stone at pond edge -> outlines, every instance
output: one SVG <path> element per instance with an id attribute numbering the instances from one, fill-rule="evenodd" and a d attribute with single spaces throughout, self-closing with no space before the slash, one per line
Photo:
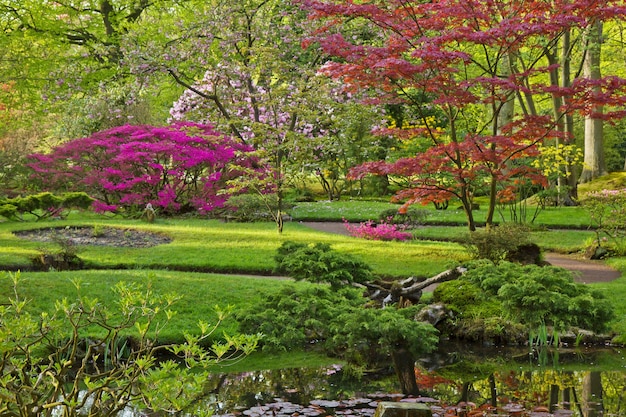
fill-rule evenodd
<path id="1" fill-rule="evenodd" d="M 428 405 L 416 403 L 388 402 L 380 402 L 373 417 L 432 417 L 432 413 L 430 408 Z"/>

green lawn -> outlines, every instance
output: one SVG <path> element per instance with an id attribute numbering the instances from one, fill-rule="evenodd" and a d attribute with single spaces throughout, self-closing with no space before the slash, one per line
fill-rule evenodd
<path id="1" fill-rule="evenodd" d="M 295 222 L 286 223 L 283 234 L 278 234 L 274 223 L 225 223 L 215 220 L 190 219 L 180 220 L 164 219 L 152 224 L 147 224 L 137 220 L 105 219 L 74 214 L 68 220 L 33 223 L 0 222 L 0 265 L 27 268 L 30 264 L 30 258 L 43 248 L 52 251 L 60 247 L 54 243 L 33 242 L 14 236 L 13 231 L 42 227 L 91 226 L 98 224 L 109 227 L 130 228 L 164 234 L 173 239 L 171 243 L 148 248 L 89 246 L 80 248 L 79 256 L 93 269 L 174 269 L 188 271 L 270 275 L 273 268 L 275 251 L 284 242 L 290 240 L 309 243 L 316 242 L 330 243 L 337 251 L 351 254 L 369 263 L 377 274 L 391 277 L 428 276 L 439 272 L 452 262 L 466 259 L 467 255 L 461 245 L 448 242 L 376 242 L 316 231 Z"/>
<path id="2" fill-rule="evenodd" d="M 463 245 L 455 242 L 468 232 L 462 224 L 464 217 L 458 210 L 435 211 L 430 218 L 433 224 L 449 223 L 449 226 L 429 226 L 413 230 L 416 240 L 405 242 L 368 241 L 347 236 L 312 230 L 296 221 L 310 218 L 302 213 L 325 213 L 326 220 L 340 221 L 343 217 L 355 222 L 376 218 L 379 212 L 393 206 L 389 203 L 347 201 L 312 203 L 297 206 L 292 213 L 295 221 L 286 223 L 284 233 L 278 235 L 274 223 L 225 223 L 215 220 L 191 219 L 159 219 L 153 224 L 121 218 L 107 218 L 89 213 L 73 213 L 68 219 L 37 222 L 0 222 L 0 266 L 28 268 L 31 257 L 43 250 L 55 250 L 59 245 L 29 241 L 15 237 L 14 231 L 49 227 L 86 226 L 129 228 L 164 234 L 172 239 L 171 243 L 150 248 L 121 248 L 93 246 L 82 247 L 78 255 L 93 269 L 79 272 L 24 272 L 25 279 L 20 290 L 30 300 L 35 311 L 50 310 L 57 299 L 76 297 L 71 280 L 80 277 L 84 295 L 96 297 L 109 305 L 114 305 L 116 301 L 111 289 L 118 281 L 144 283 L 151 282 L 154 290 L 166 292 L 174 291 L 182 297 L 176 308 L 178 313 L 169 329 L 161 335 L 163 339 L 179 340 L 183 331 L 194 328 L 198 319 L 212 321 L 214 304 L 254 305 L 263 291 L 277 291 L 282 285 L 308 285 L 269 277 L 252 277 L 243 275 L 270 275 L 274 264 L 273 257 L 277 248 L 286 240 L 310 243 L 325 242 L 337 250 L 360 258 L 373 267 L 375 273 L 387 277 L 403 278 L 408 276 L 429 277 L 468 257 Z M 543 227 L 533 232 L 533 239 L 545 249 L 566 252 L 579 252 L 593 236 L 592 231 L 563 229 L 587 222 L 581 208 L 560 208 L 545 210 L 539 218 Z M 617 307 L 618 316 L 612 326 L 615 331 L 626 335 L 626 310 L 622 301 L 626 293 L 626 277 L 608 284 L 595 284 Z M 4 296 L 11 294 L 10 280 L 3 275 L 0 293 Z M 622 271 L 626 271 L 626 259 L 610 259 L 611 264 Z M 226 329 L 234 330 L 233 320 L 225 324 Z"/>
<path id="3" fill-rule="evenodd" d="M 309 202 L 299 203 L 288 212 L 295 221 L 339 221 L 345 219 L 351 222 L 373 220 L 377 220 L 382 212 L 388 209 L 401 207 L 400 205 L 386 202 L 351 200 Z M 548 225 L 555 228 L 587 228 L 590 224 L 590 218 L 583 207 L 550 207 L 540 210 L 534 223 L 536 225 Z M 415 208 L 427 211 L 426 224 L 466 225 L 467 221 L 463 210 L 452 204 L 447 210 L 436 210 L 432 205 L 424 206 L 414 206 Z M 511 221 L 510 212 L 505 209 L 496 213 L 494 220 L 498 222 Z M 475 221 L 480 224 L 486 220 L 487 211 L 483 208 L 474 211 Z M 528 207 L 526 211 L 526 218 L 530 221 L 534 212 L 534 207 Z"/>

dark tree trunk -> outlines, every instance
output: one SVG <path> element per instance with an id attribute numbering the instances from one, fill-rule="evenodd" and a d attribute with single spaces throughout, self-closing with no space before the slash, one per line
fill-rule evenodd
<path id="1" fill-rule="evenodd" d="M 490 394 L 491 399 L 490 403 L 491 407 L 496 408 L 498 403 L 497 398 L 497 391 L 494 374 L 490 374 L 489 379 Z"/>
<path id="2" fill-rule="evenodd" d="M 550 413 L 554 413 L 555 410 L 558 405 L 559 399 L 560 388 L 558 385 L 552 384 L 550 390 L 550 394 L 549 405 L 548 405 Z"/>
<path id="3" fill-rule="evenodd" d="M 415 360 L 411 352 L 405 348 L 397 348 L 392 351 L 392 357 L 396 374 L 400 383 L 403 394 L 417 396 L 420 394 L 415 375 Z"/>

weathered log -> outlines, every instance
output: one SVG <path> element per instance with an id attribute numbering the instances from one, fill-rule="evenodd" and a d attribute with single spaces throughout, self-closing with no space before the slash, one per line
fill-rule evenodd
<path id="1" fill-rule="evenodd" d="M 447 270 L 443 272 L 425 280 L 414 284 L 408 287 L 402 288 L 401 293 L 402 296 L 406 296 L 410 294 L 421 290 L 433 284 L 438 283 L 444 282 L 456 279 L 460 277 L 468 269 L 461 267 L 456 267 L 456 268 Z"/>
<path id="2" fill-rule="evenodd" d="M 379 300 L 386 304 L 397 302 L 401 299 L 408 300 L 413 303 L 418 302 L 421 296 L 421 291 L 428 286 L 439 283 L 456 279 L 464 273 L 467 269 L 460 267 L 447 270 L 423 281 L 419 281 L 414 277 L 410 277 L 404 280 L 391 282 L 387 281 L 368 282 L 361 284 L 372 293 L 368 296 L 373 300 Z"/>

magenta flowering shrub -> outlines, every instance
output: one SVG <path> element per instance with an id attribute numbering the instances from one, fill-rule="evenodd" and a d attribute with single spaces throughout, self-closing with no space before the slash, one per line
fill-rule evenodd
<path id="1" fill-rule="evenodd" d="M 344 218 L 344 224 L 350 236 L 373 240 L 386 240 L 384 241 L 398 240 L 402 241 L 412 239 L 412 234 L 405 231 L 405 226 L 393 224 L 387 222 L 375 223 L 370 220 L 354 225 L 350 224 Z"/>
<path id="2" fill-rule="evenodd" d="M 55 148 L 48 154 L 34 154 L 29 156 L 33 177 L 44 189 L 54 191 L 84 191 L 97 200 L 93 204 L 94 210 L 101 212 L 141 209 L 148 203 L 160 208 L 162 212 L 171 214 L 194 210 L 204 213 L 223 206 L 229 194 L 221 192 L 227 188 L 227 182 L 245 171 L 249 175 L 258 172 L 256 159 L 252 156 L 252 148 L 232 138 L 214 130 L 211 125 L 178 122 L 169 126 L 127 125 L 95 133 L 91 136 L 70 141 Z"/>

